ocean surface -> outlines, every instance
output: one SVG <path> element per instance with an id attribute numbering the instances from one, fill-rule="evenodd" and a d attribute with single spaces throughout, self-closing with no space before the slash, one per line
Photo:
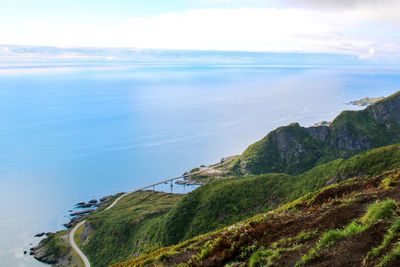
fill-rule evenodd
<path id="1" fill-rule="evenodd" d="M 68 211 L 76 203 L 123 191 L 129 191 L 161 180 L 180 175 L 184 172 L 202 164 L 216 163 L 223 157 L 241 153 L 247 146 L 261 138 L 276 127 L 296 122 L 306 127 L 323 120 L 331 120 L 344 109 L 359 109 L 344 103 L 367 96 L 387 96 L 400 89 L 400 69 L 357 65 L 263 65 L 150 64 L 100 64 L 25 63 L 19 64 L 4 63 L 0 65 L 0 197 L 1 212 L 0 229 L 0 266 L 45 266 L 22 252 L 41 239 L 32 237 L 37 233 L 64 229 L 61 225 L 69 220 Z M 181 192 L 191 189 L 176 185 L 173 192 Z M 163 190 L 170 190 L 167 185 Z"/>

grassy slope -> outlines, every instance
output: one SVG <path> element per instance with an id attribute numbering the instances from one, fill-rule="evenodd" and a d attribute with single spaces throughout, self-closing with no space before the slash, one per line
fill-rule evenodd
<path id="1" fill-rule="evenodd" d="M 285 194 L 286 188 L 282 185 L 293 179 L 291 176 L 283 174 L 269 174 L 271 175 L 253 177 L 241 179 L 229 179 L 215 182 L 204 186 L 186 195 L 176 206 L 157 222 L 154 228 L 162 238 L 162 244 L 167 245 L 174 244 L 178 242 L 189 238 L 230 224 L 253 215 L 257 213 L 265 211 L 280 204 L 278 201 L 274 201 L 272 193 L 278 195 Z"/>
<path id="2" fill-rule="evenodd" d="M 337 160 L 316 167 L 298 176 L 292 176 L 284 174 L 266 174 L 249 177 L 217 181 L 202 187 L 188 194 L 173 208 L 164 216 L 155 221 L 154 230 L 162 236 L 162 245 L 171 245 L 195 236 L 209 232 L 262 212 L 274 209 L 280 205 L 292 201 L 305 194 L 314 191 L 323 187 L 332 179 L 336 182 L 360 175 L 365 176 L 375 175 L 394 168 L 400 168 L 400 145 L 393 145 L 388 147 L 378 148 L 361 154 L 346 160 Z"/>
<path id="3" fill-rule="evenodd" d="M 89 240 L 83 244 L 83 251 L 88 257 L 93 266 L 106 266 L 111 263 L 123 260 L 138 254 L 154 250 L 160 246 L 157 242 L 152 242 L 147 234 L 148 230 L 146 227 L 150 225 L 152 221 L 163 215 L 173 207 L 182 197 L 182 195 L 171 194 L 158 192 L 147 192 L 141 191 L 129 195 L 121 200 L 116 206 L 109 210 L 104 210 L 93 213 L 87 219 L 93 231 Z"/>
<path id="4" fill-rule="evenodd" d="M 199 235 L 222 228 L 260 213 L 274 209 L 283 204 L 290 202 L 307 193 L 321 188 L 332 179 L 336 182 L 360 175 L 365 176 L 375 175 L 387 170 L 400 167 L 400 145 L 394 145 L 365 152 L 346 160 L 339 159 L 316 167 L 300 175 L 295 176 L 284 174 L 268 174 L 216 181 L 212 183 L 201 187 L 190 193 L 183 195 L 149 192 L 138 192 L 125 198 L 109 211 L 102 210 L 89 215 L 88 220 L 94 231 L 90 236 L 89 241 L 83 243 L 83 250 L 94 266 L 102 266 L 152 251 L 162 246 L 172 245 Z"/>
<path id="5" fill-rule="evenodd" d="M 150 265 L 155 266 L 167 265 L 198 266 L 330 266 L 396 266 L 400 261 L 400 244 L 398 240 L 400 236 L 400 219 L 399 214 L 400 190 L 400 170 L 394 170 L 372 178 L 354 178 L 325 188 L 301 198 L 274 211 L 259 215 L 237 224 L 212 233 L 197 237 L 175 246 L 161 249 L 152 253 L 114 265 L 115 267 L 138 266 Z"/>

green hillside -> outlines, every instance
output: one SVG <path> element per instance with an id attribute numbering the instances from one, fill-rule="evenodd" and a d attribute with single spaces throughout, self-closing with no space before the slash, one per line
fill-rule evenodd
<path id="1" fill-rule="evenodd" d="M 301 173 L 317 165 L 339 158 L 346 158 L 368 149 L 384 146 L 400 142 L 400 92 L 399 92 L 372 105 L 363 110 L 357 111 L 345 111 L 338 115 L 329 126 L 323 126 L 304 128 L 295 123 L 277 129 L 271 132 L 264 138 L 248 147 L 243 153 L 234 168 L 245 174 L 257 174 L 275 172 L 293 174 Z"/>
<path id="2" fill-rule="evenodd" d="M 88 240 L 82 244 L 83 251 L 87 254 L 94 266 L 105 266 L 110 263 L 116 262 L 151 251 L 163 246 L 173 245 L 196 236 L 216 230 L 261 213 L 267 212 L 296 199 L 305 194 L 321 188 L 327 184 L 342 181 L 357 176 L 370 176 L 379 174 L 385 171 L 400 167 L 400 145 L 396 145 L 375 149 L 361 154 L 346 160 L 339 159 L 316 167 L 300 175 L 274 174 L 265 174 L 248 177 L 232 178 L 214 182 L 199 188 L 183 196 L 162 193 L 140 192 L 131 195 L 119 203 L 112 210 L 96 212 L 88 217 L 88 222 L 93 232 Z"/>
<path id="3" fill-rule="evenodd" d="M 274 209 L 281 205 L 294 200 L 307 193 L 321 188 L 329 184 L 336 183 L 353 177 L 377 175 L 385 171 L 400 167 L 400 144 L 375 149 L 345 160 L 340 159 L 316 167 L 300 175 L 274 174 L 267 174 L 216 181 L 200 188 L 188 194 L 164 216 L 160 218 L 155 228 L 162 237 L 162 243 L 167 246 L 195 236 L 209 232 L 259 213 Z"/>
<path id="4" fill-rule="evenodd" d="M 400 237 L 400 170 L 395 170 L 370 178 L 354 178 L 309 194 L 276 210 L 256 216 L 218 231 L 203 235 L 174 246 L 163 248 L 154 252 L 113 265 L 113 267 L 154 266 L 304 266 L 397 266 L 400 262 L 400 245 L 398 241 Z"/>
<path id="5" fill-rule="evenodd" d="M 78 233 L 76 239 L 79 245 L 90 260 L 93 266 L 103 266 L 151 252 L 159 248 L 176 244 L 202 234 L 214 231 L 261 213 L 269 211 L 325 186 L 355 177 L 369 177 L 400 167 L 400 144 L 374 149 L 360 154 L 346 160 L 340 159 L 318 166 L 300 175 L 276 174 L 266 174 L 219 180 L 201 187 L 185 195 L 179 195 L 157 192 L 146 192 L 142 191 L 131 194 L 125 198 L 110 210 L 101 210 L 90 214 L 84 227 Z M 65 233 L 61 232 L 43 241 L 49 246 L 62 243 L 60 237 Z M 65 246 L 49 247 L 49 253 L 56 255 L 66 255 Z"/>

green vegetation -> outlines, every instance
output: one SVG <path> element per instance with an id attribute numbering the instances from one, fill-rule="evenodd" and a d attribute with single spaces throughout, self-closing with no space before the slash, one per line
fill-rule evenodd
<path id="1" fill-rule="evenodd" d="M 382 260 L 378 266 L 381 267 L 385 266 L 389 266 L 389 263 L 395 259 L 396 258 L 400 257 L 400 242 L 397 242 L 392 250 L 382 258 Z"/>
<path id="2" fill-rule="evenodd" d="M 354 220 L 342 230 L 331 230 L 324 234 L 317 244 L 316 247 L 312 248 L 308 254 L 303 256 L 299 262 L 295 265 L 302 265 L 306 263 L 316 257 L 322 250 L 334 245 L 334 243 L 338 240 L 346 238 L 350 236 L 359 234 L 363 232 L 369 228 L 379 220 L 381 219 L 390 218 L 394 213 L 397 206 L 395 201 L 390 199 L 381 202 L 377 202 L 373 204 L 368 207 L 367 212 L 362 218 Z"/>
<path id="3" fill-rule="evenodd" d="M 231 156 L 227 158 L 222 159 L 219 163 L 207 166 L 209 170 L 196 174 L 186 177 L 185 181 L 189 182 L 189 184 L 200 184 L 202 185 L 207 184 L 219 179 L 236 177 L 242 175 L 238 172 L 233 171 L 233 168 L 239 159 L 241 157 L 237 155 L 235 156 Z M 190 169 L 189 174 L 200 171 L 200 168 L 195 168 L 191 170 Z"/>
<path id="4" fill-rule="evenodd" d="M 311 261 L 315 263 L 327 259 L 322 256 L 327 254 L 332 261 L 325 265 L 344 266 L 361 265 L 364 258 L 369 258 L 368 265 L 392 266 L 394 260 L 400 256 L 400 247 L 397 243 L 397 236 L 399 228 L 398 203 L 400 196 L 396 193 L 400 187 L 387 189 L 381 186 L 381 181 L 394 174 L 400 175 L 400 171 L 391 171 L 378 176 L 365 179 L 356 178 L 322 189 L 296 201 L 296 205 L 287 204 L 298 208 L 289 210 L 280 208 L 264 214 L 260 214 L 247 220 L 209 234 L 206 234 L 172 247 L 165 248 L 114 266 L 118 267 L 151 265 L 156 266 L 186 264 L 193 266 L 284 266 L 304 265 Z M 376 248 L 371 248 L 368 242 L 358 241 L 365 235 L 378 234 L 382 232 L 377 225 L 389 225 L 387 234 L 381 237 L 383 243 Z M 353 243 L 339 242 L 350 239 L 357 235 L 355 242 L 361 246 L 356 251 L 361 255 L 354 255 L 350 257 L 341 257 L 342 250 L 353 250 Z M 397 199 L 386 198 L 380 201 L 380 196 L 390 196 L 395 195 Z M 351 261 L 353 257 L 362 260 L 357 263 Z M 379 235 L 370 238 L 370 240 L 380 239 Z M 330 228 L 332 222 L 339 226 Z M 322 200 L 323 204 L 318 204 L 317 200 Z M 363 203 L 370 203 L 365 208 Z M 374 226 L 377 230 L 371 230 Z M 308 231 L 304 229 L 313 229 Z"/>
<path id="5" fill-rule="evenodd" d="M 283 174 L 270 174 L 242 179 L 228 179 L 216 182 L 203 186 L 188 194 L 169 212 L 159 222 L 157 231 L 163 238 L 162 243 L 166 245 L 174 244 L 200 234 L 206 233 L 249 217 L 255 214 L 266 211 L 272 208 L 276 208 L 280 203 L 279 196 L 283 197 L 288 190 L 287 186 L 293 181 L 293 177 Z"/>
<path id="6" fill-rule="evenodd" d="M 369 106 L 378 102 L 384 99 L 384 97 L 381 97 L 373 98 L 366 97 L 359 100 L 353 101 L 352 101 L 346 104 L 348 104 L 362 106 Z"/>
<path id="7" fill-rule="evenodd" d="M 395 218 L 389 229 L 382 242 L 379 246 L 374 248 L 368 253 L 367 258 L 367 259 L 371 257 L 379 257 L 383 250 L 385 250 L 398 236 L 400 232 L 400 218 L 396 217 L 398 218 Z"/>
<path id="8" fill-rule="evenodd" d="M 400 121 L 397 114 L 400 113 L 400 94 L 397 93 L 361 111 L 345 111 L 335 118 L 329 127 L 316 127 L 304 128 L 295 123 L 277 129 L 271 132 L 265 137 L 259 141 L 249 146 L 243 153 L 231 171 L 247 174 L 256 174 L 272 172 L 276 172 L 292 174 L 298 174 L 324 163 L 340 158 L 347 158 L 366 150 L 396 143 L 400 141 Z"/>
<path id="9" fill-rule="evenodd" d="M 287 126 L 278 128 L 277 130 L 273 131 L 261 140 L 249 146 L 243 153 L 240 159 L 233 170 L 240 170 L 246 174 L 256 174 L 274 172 L 293 174 L 298 174 L 310 169 L 316 165 L 330 161 L 337 158 L 341 155 L 346 155 L 346 150 L 335 148 L 326 143 L 316 139 L 309 135 L 306 130 L 297 123 L 294 123 Z"/>
<path id="10" fill-rule="evenodd" d="M 273 250 L 269 249 L 265 250 L 259 250 L 252 254 L 250 258 L 249 263 L 250 267 L 265 266 L 273 266 L 272 262 L 277 259 L 279 259 L 282 253 L 290 251 L 295 250 L 301 247 L 301 245 L 296 245 L 295 247 L 291 248 L 280 248 Z"/>
<path id="11" fill-rule="evenodd" d="M 83 246 L 83 250 L 95 266 L 102 266 L 153 251 L 161 247 L 177 244 L 196 236 L 210 232 L 249 218 L 257 214 L 266 212 L 277 208 L 283 204 L 291 202 L 308 193 L 322 188 L 333 179 L 335 183 L 352 177 L 363 176 L 373 176 L 394 168 L 400 167 L 400 145 L 393 145 L 387 147 L 375 149 L 346 160 L 339 159 L 316 167 L 300 175 L 274 174 L 265 174 L 247 177 L 227 178 L 205 185 L 185 195 L 178 195 L 150 192 L 138 192 L 125 198 L 110 210 L 95 212 L 88 217 L 88 221 L 94 232 L 88 241 Z M 308 202 L 313 203 L 314 199 L 310 194 L 304 197 Z"/>
<path id="12" fill-rule="evenodd" d="M 300 232 L 297 236 L 293 237 L 284 238 L 276 242 L 272 243 L 271 248 L 267 249 L 262 248 L 256 251 L 250 256 L 249 260 L 249 264 L 251 267 L 264 266 L 273 266 L 273 262 L 281 257 L 282 253 L 294 251 L 300 249 L 303 245 L 304 242 L 318 235 L 318 230 L 314 230 L 313 232 Z"/>
<path id="13" fill-rule="evenodd" d="M 400 168 L 400 146 L 399 144 L 378 148 L 362 153 L 345 160 L 341 159 L 335 160 L 325 164 L 320 165 L 300 175 L 297 181 L 298 185 L 294 186 L 294 187 L 303 192 L 296 194 L 296 198 L 305 193 L 314 191 L 315 190 L 321 188 L 327 184 L 333 184 L 353 177 L 362 176 L 371 177 L 392 169 Z"/>
<path id="14" fill-rule="evenodd" d="M 295 176 L 283 174 L 266 174 L 241 178 L 220 180 L 201 187 L 185 196 L 179 203 L 157 222 L 154 227 L 161 236 L 163 245 L 172 245 L 200 234 L 206 233 L 250 217 L 258 213 L 274 209 L 283 204 L 293 201 L 303 195 L 321 188 L 334 178 L 334 183 L 356 176 L 372 176 L 394 168 L 400 168 L 400 144 L 387 147 L 375 149 L 346 160 L 338 160 L 316 167 L 301 175 Z"/>
<path id="15" fill-rule="evenodd" d="M 82 247 L 83 245 L 82 241 L 81 243 L 81 238 L 80 238 L 82 235 L 83 228 L 85 227 L 84 223 L 83 225 L 79 227 L 75 233 L 74 238 L 75 241 L 78 247 Z"/>
<path id="16" fill-rule="evenodd" d="M 92 214 L 86 219 L 93 229 L 93 232 L 90 238 L 81 248 L 88 257 L 93 266 L 107 266 L 113 262 L 125 260 L 134 255 L 138 255 L 142 253 L 147 253 L 159 248 L 161 245 L 158 241 L 159 236 L 153 235 L 152 222 L 170 210 L 182 197 L 182 195 L 170 194 L 158 192 L 146 192 L 142 191 L 133 193 L 122 199 L 116 206 L 109 210 L 103 210 Z"/>
<path id="17" fill-rule="evenodd" d="M 65 256 L 70 253 L 71 249 L 61 237 L 62 233 L 58 233 L 51 235 L 42 241 L 42 245 L 46 248 L 46 254 L 51 255 L 55 258 L 60 258 Z"/>

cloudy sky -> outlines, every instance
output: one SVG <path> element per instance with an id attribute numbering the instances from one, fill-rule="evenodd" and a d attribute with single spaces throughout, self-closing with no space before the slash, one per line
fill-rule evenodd
<path id="1" fill-rule="evenodd" d="M 172 0 L 57 0 L 0 0 L 0 44 L 37 45 L 71 47 L 118 47 L 176 49 L 224 50 L 290 52 L 318 52 L 352 54 L 364 59 L 380 57 L 400 57 L 400 0 L 394 0 Z"/>

